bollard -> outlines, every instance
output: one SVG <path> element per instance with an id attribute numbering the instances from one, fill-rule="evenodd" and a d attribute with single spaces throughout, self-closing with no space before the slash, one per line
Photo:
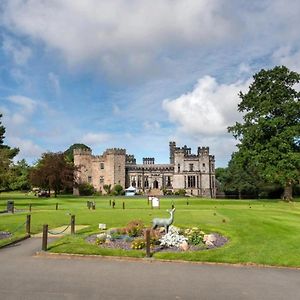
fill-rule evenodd
<path id="1" fill-rule="evenodd" d="M 31 220 L 31 215 L 27 215 L 26 224 L 26 232 L 29 236 L 30 234 Z"/>
<path id="2" fill-rule="evenodd" d="M 146 229 L 146 257 L 149 257 L 147 258 L 151 257 L 150 248 L 150 229 Z"/>
<path id="3" fill-rule="evenodd" d="M 125 208 L 125 202 L 123 200 L 122 207 L 124 211 Z"/>
<path id="4" fill-rule="evenodd" d="M 75 215 L 72 215 L 71 218 L 71 234 L 75 234 Z"/>
<path id="5" fill-rule="evenodd" d="M 112 208 L 115 208 L 115 200 L 113 200 L 112 203 Z"/>
<path id="6" fill-rule="evenodd" d="M 31 213 L 32 209 L 32 204 L 29 204 L 29 210 Z"/>
<path id="7" fill-rule="evenodd" d="M 110 199 L 109 202 L 109 206 L 113 205 L 112 204 Z"/>
<path id="8" fill-rule="evenodd" d="M 58 203 L 56 203 L 56 210 L 58 210 Z"/>
<path id="9" fill-rule="evenodd" d="M 42 249 L 43 251 L 47 251 L 47 247 L 48 231 L 48 224 L 44 224 L 43 226 L 43 230 L 42 245 Z"/>

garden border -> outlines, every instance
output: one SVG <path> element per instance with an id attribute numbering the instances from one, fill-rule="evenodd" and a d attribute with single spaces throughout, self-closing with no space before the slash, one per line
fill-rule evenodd
<path id="1" fill-rule="evenodd" d="M 98 255 L 77 254 L 73 253 L 57 253 L 53 252 L 37 251 L 33 257 L 40 258 L 65 259 L 97 259 L 101 260 L 101 259 L 121 261 L 132 261 L 148 263 L 183 263 L 187 264 L 210 265 L 214 265 L 238 267 L 263 268 L 289 269 L 294 270 L 300 270 L 300 266 L 296 267 L 281 266 L 260 264 L 250 263 L 234 263 L 212 262 L 198 261 L 178 260 L 162 259 L 150 257 L 139 258 L 137 257 L 118 256 Z"/>
<path id="2" fill-rule="evenodd" d="M 0 249 L 7 247 L 8 247 L 15 244 L 27 239 L 31 237 L 30 233 L 29 235 L 27 235 L 25 236 L 10 242 L 1 246 L 0 245 Z"/>

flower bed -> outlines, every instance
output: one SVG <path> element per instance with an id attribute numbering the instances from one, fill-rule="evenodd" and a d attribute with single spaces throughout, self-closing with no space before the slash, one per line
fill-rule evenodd
<path id="1" fill-rule="evenodd" d="M 9 232 L 7 232 L 1 231 L 0 234 L 0 239 L 5 239 L 10 237 L 13 235 Z"/>
<path id="2" fill-rule="evenodd" d="M 150 243 L 152 252 L 171 251 L 169 252 L 196 251 L 216 248 L 222 246 L 228 242 L 227 238 L 216 233 L 206 234 L 198 228 L 196 227 L 185 229 L 181 229 L 171 225 L 167 234 L 162 229 L 150 230 Z M 98 234 L 91 235 L 86 240 L 90 243 L 95 244 L 103 248 L 130 250 L 140 250 L 145 249 L 146 245 L 145 233 L 146 229 L 140 220 L 130 222 L 125 228 L 113 228 L 105 231 L 103 230 Z"/>

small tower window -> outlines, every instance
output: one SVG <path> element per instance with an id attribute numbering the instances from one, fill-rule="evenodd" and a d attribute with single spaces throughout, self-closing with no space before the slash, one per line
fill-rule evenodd
<path id="1" fill-rule="evenodd" d="M 104 163 L 100 163 L 100 169 L 104 169 Z"/>

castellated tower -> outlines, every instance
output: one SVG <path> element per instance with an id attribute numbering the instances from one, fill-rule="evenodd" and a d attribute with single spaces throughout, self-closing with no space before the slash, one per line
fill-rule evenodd
<path id="1" fill-rule="evenodd" d="M 88 149 L 75 149 L 73 150 L 74 160 L 74 165 L 77 169 L 75 172 L 75 179 L 77 184 L 83 183 L 84 182 L 88 182 L 92 175 L 92 151 Z M 79 192 L 77 187 L 73 187 L 73 194 L 75 195 L 79 195 Z"/>
<path id="2" fill-rule="evenodd" d="M 176 142 L 172 141 L 170 142 L 169 143 L 169 151 L 170 155 L 169 160 L 170 158 L 170 164 L 174 164 L 174 152 L 176 148 Z"/>
<path id="3" fill-rule="evenodd" d="M 112 148 L 114 149 L 107 149 L 102 155 L 98 156 L 94 156 L 90 150 L 76 149 L 74 151 L 74 164 L 77 168 L 76 175 L 76 180 L 78 184 L 83 183 L 89 183 L 93 185 L 96 190 L 105 194 L 104 185 L 111 185 L 112 189 L 116 184 L 120 184 L 125 189 L 125 170 L 126 150 L 124 149 Z M 74 188 L 74 194 L 78 194 L 78 189 Z"/>

